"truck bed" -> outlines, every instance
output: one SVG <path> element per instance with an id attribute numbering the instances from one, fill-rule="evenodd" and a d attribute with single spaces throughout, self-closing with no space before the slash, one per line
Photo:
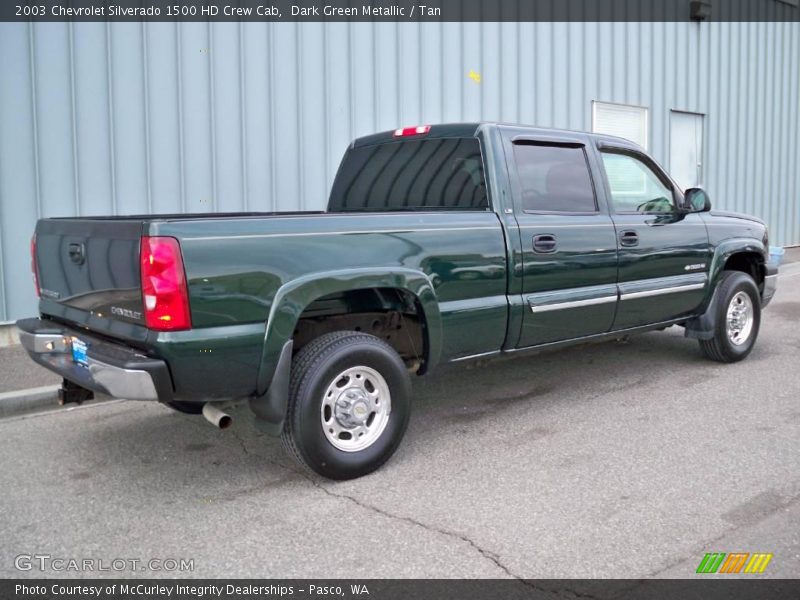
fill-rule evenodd
<path id="1" fill-rule="evenodd" d="M 325 274 L 326 281 L 335 281 L 341 272 L 382 274 L 382 281 L 394 282 L 398 271 L 419 273 L 435 292 L 435 303 L 441 318 L 442 360 L 500 349 L 504 341 L 508 316 L 506 239 L 500 221 L 494 212 L 439 212 L 357 213 L 270 213 L 130 216 L 105 218 L 44 219 L 39 222 L 36 233 L 42 315 L 108 340 L 119 340 L 154 357 L 167 359 L 175 379 L 185 382 L 183 395 L 199 394 L 220 377 L 231 381 L 232 394 L 253 393 L 267 325 L 274 315 L 276 298 L 314 275 Z M 190 331 L 155 332 L 145 327 L 139 265 L 140 240 L 144 235 L 178 239 L 187 278 L 192 327 Z M 204 349 L 222 344 L 235 360 L 222 363 Z M 82 248 L 83 260 L 73 261 L 69 249 Z M 183 372 L 202 373 L 200 377 L 183 376 Z M 324 295 L 324 284 L 312 286 Z"/>

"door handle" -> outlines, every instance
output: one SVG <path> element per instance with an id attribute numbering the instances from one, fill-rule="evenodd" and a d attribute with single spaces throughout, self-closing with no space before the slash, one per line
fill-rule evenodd
<path id="1" fill-rule="evenodd" d="M 556 251 L 557 245 L 555 236 L 551 234 L 541 234 L 533 237 L 533 250 L 538 253 L 552 253 Z"/>
<path id="2" fill-rule="evenodd" d="M 78 265 L 82 265 L 85 261 L 85 251 L 84 244 L 80 243 L 70 243 L 68 247 L 68 254 L 72 262 Z"/>
<path id="3" fill-rule="evenodd" d="M 637 246 L 639 241 L 637 232 L 633 230 L 624 230 L 619 235 L 620 245 L 627 247 Z"/>

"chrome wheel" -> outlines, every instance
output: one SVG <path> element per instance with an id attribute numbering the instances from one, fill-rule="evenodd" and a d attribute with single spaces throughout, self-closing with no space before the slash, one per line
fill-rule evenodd
<path id="1" fill-rule="evenodd" d="M 358 366 L 346 370 L 336 376 L 326 389 L 321 408 L 321 425 L 328 441 L 337 449 L 347 452 L 356 452 L 368 448 L 380 437 L 388 422 L 391 411 L 391 396 L 385 379 L 374 369 L 364 366 Z"/>
<path id="2" fill-rule="evenodd" d="M 726 327 L 728 339 L 733 344 L 738 346 L 744 343 L 748 340 L 753 328 L 754 320 L 754 312 L 753 305 L 750 295 L 743 291 L 739 291 L 734 295 L 729 304 L 727 312 Z"/>

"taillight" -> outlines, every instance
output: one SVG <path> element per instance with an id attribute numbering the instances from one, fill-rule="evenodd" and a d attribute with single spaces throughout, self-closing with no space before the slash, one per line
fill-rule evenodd
<path id="1" fill-rule="evenodd" d="M 145 321 L 148 328 L 159 331 L 169 331 L 191 329 L 191 320 L 187 286 L 179 242 L 173 237 L 143 237 L 141 240 L 140 255 L 141 276 Z"/>
<path id="2" fill-rule="evenodd" d="M 430 125 L 425 125 L 423 126 L 409 127 L 401 128 L 394 131 L 394 137 L 404 137 L 427 134 L 431 129 Z"/>
<path id="3" fill-rule="evenodd" d="M 36 237 L 35 232 L 31 239 L 30 245 L 31 261 L 31 268 L 33 279 L 35 285 L 35 289 L 37 296 L 40 296 L 40 287 L 39 282 L 38 269 L 36 259 Z"/>

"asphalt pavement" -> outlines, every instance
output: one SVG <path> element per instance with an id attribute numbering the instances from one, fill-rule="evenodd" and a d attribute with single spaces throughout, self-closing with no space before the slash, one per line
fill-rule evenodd
<path id="1" fill-rule="evenodd" d="M 414 413 L 403 445 L 390 462 L 374 474 L 355 481 L 335 483 L 307 476 L 285 455 L 278 440 L 258 434 L 246 418 L 238 418 L 229 430 L 217 431 L 200 418 L 181 415 L 153 403 L 117 401 L 0 420 L 0 515 L 0 577 L 50 576 L 337 577 L 614 577 L 619 578 L 692 577 L 705 552 L 766 552 L 774 555 L 762 577 L 800 577 L 800 263 L 783 268 L 777 296 L 765 312 L 758 344 L 747 361 L 729 366 L 704 360 L 697 345 L 676 328 L 619 341 L 471 367 L 447 368 L 415 382 Z M 193 571 L 118 571 L 94 572 L 18 570 L 15 557 L 39 554 L 66 559 L 184 559 L 193 561 Z"/>

